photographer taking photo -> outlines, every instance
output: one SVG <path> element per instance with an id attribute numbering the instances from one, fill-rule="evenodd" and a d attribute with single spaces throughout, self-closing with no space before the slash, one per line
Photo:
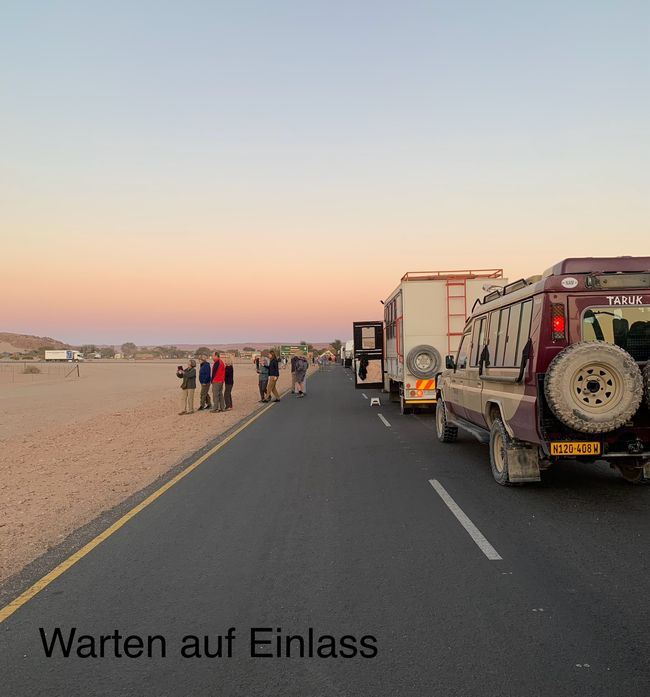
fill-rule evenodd
<path id="1" fill-rule="evenodd" d="M 188 365 L 184 370 L 182 366 L 178 366 L 176 374 L 178 378 L 182 380 L 181 387 L 182 392 L 181 405 L 181 410 L 178 415 L 190 414 L 194 412 L 194 397 L 196 386 L 196 361 L 190 358 Z"/>

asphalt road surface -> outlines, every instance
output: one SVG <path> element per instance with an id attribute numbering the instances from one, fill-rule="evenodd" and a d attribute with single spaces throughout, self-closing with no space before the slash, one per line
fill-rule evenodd
<path id="1" fill-rule="evenodd" d="M 396 405 L 369 406 L 373 393 L 353 389 L 350 371 L 334 366 L 310 379 L 307 398 L 287 396 L 8 618 L 0 627 L 0 693 L 3 697 L 96 695 L 221 697 L 404 696 L 649 696 L 650 692 L 650 487 L 628 485 L 604 464 L 596 467 L 569 462 L 546 473 L 540 485 L 500 488 L 491 478 L 486 447 L 462 434 L 456 444 L 438 444 L 430 416 L 400 416 Z M 115 631 L 136 637 L 163 636 L 166 656 L 160 656 L 162 640 L 152 640 L 150 657 L 115 657 L 115 640 L 105 642 L 105 658 L 77 657 L 76 648 L 88 654 L 88 638 L 77 644 L 78 635 L 111 635 Z M 290 656 L 251 657 L 250 629 L 260 641 L 289 634 L 304 636 L 304 651 L 309 652 L 309 629 L 326 656 L 300 657 L 300 639 L 293 640 Z M 71 656 L 45 656 L 40 627 L 49 643 L 56 626 L 65 634 L 76 627 Z M 230 627 L 235 627 L 231 657 L 180 656 L 183 645 L 193 654 L 192 634 L 214 654 Z M 257 653 L 278 653 L 274 642 L 255 646 Z"/>

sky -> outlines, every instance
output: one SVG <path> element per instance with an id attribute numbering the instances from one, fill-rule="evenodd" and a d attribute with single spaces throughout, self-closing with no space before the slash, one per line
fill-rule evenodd
<path id="1" fill-rule="evenodd" d="M 645 0 L 449 1 L 320 0 L 158 1 L 127 2 L 2 0 L 0 16 L 0 330 L 46 335 L 73 343 L 226 343 L 242 341 L 322 341 L 350 338 L 352 321 L 382 318 L 381 304 L 408 270 L 502 268 L 511 280 L 540 272 L 561 258 L 578 256 L 650 255 L 650 5 Z"/>

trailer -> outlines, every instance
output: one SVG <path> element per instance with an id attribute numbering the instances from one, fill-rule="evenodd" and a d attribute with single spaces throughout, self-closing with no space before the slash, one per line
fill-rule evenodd
<path id="1" fill-rule="evenodd" d="M 434 408 L 436 403 L 435 376 L 444 366 L 444 356 L 456 353 L 466 320 L 475 301 L 491 289 L 507 285 L 502 268 L 477 270 L 408 272 L 401 278 L 398 286 L 384 302 L 385 369 L 384 376 L 384 390 L 390 393 L 392 401 L 399 402 L 401 414 L 408 413 L 415 408 Z"/>
<path id="2" fill-rule="evenodd" d="M 78 350 L 63 349 L 65 350 L 45 350 L 45 361 L 57 361 L 76 362 L 83 361 L 83 356 Z"/>

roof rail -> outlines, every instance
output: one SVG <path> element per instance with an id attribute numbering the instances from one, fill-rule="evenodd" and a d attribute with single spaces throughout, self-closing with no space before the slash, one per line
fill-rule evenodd
<path id="1" fill-rule="evenodd" d="M 503 278 L 503 269 L 479 269 L 475 270 L 454 270 L 432 271 L 416 271 L 406 272 L 401 279 L 401 281 L 413 281 L 463 279 L 486 278 Z"/>
<path id="2" fill-rule="evenodd" d="M 514 292 L 531 284 L 531 280 L 523 278 L 496 289 L 484 296 L 482 300 L 477 299 L 472 308 L 472 313 L 477 303 L 483 305 L 493 301 L 506 295 Z"/>

